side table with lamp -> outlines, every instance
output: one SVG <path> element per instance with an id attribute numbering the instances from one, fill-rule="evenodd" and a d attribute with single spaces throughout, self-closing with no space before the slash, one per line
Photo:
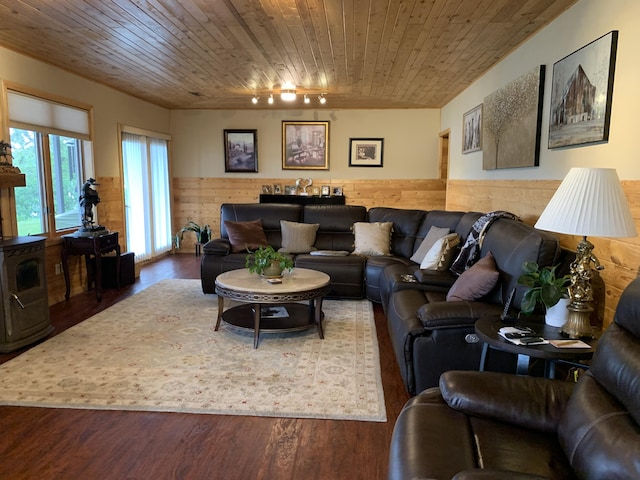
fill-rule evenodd
<path id="1" fill-rule="evenodd" d="M 591 284 L 594 270 L 604 269 L 593 252 L 594 245 L 587 240 L 587 236 L 614 237 L 637 237 L 637 230 L 626 198 L 615 169 L 605 168 L 572 168 L 564 179 L 535 224 L 536 228 L 562 234 L 577 235 L 583 237 L 577 246 L 576 257 L 570 267 L 571 283 L 569 287 L 570 299 L 568 320 L 561 330 L 572 339 L 593 336 L 590 318 L 593 308 L 593 292 Z"/>

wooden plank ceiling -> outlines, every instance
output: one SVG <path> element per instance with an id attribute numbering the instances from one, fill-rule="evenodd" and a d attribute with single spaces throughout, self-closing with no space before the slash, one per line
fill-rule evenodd
<path id="1" fill-rule="evenodd" d="M 0 45 L 54 65 L 164 107 L 230 109 L 269 108 L 304 108 L 300 94 L 293 104 L 283 104 L 278 97 L 272 107 L 265 102 L 270 92 L 277 94 L 286 81 L 297 86 L 298 93 L 308 93 L 312 100 L 308 108 L 318 107 L 317 96 L 326 92 L 328 108 L 419 108 L 443 106 L 497 62 L 578 0 L 0 0 Z M 253 106 L 249 100 L 256 93 L 261 101 Z"/>

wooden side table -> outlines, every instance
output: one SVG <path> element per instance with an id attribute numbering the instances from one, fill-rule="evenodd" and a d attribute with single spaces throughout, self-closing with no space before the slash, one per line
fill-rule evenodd
<path id="1" fill-rule="evenodd" d="M 520 356 L 542 359 L 545 363 L 545 376 L 549 378 L 555 378 L 555 364 L 561 361 L 575 366 L 582 365 L 577 362 L 584 360 L 590 360 L 594 353 L 597 343 L 597 337 L 600 332 L 596 332 L 596 338 L 581 340 L 588 344 L 591 348 L 557 348 L 550 344 L 532 345 L 517 345 L 508 341 L 498 334 L 499 329 L 506 326 L 523 326 L 532 328 L 538 336 L 551 340 L 569 339 L 560 333 L 560 328 L 547 325 L 542 321 L 520 319 L 515 322 L 507 323 L 502 321 L 499 316 L 492 316 L 479 319 L 475 324 L 475 332 L 484 343 L 480 363 L 480 371 L 484 370 L 489 349 L 496 349 L 518 355 L 518 374 L 525 374 L 529 363 L 523 364 L 520 360 Z"/>
<path id="2" fill-rule="evenodd" d="M 102 288 L 101 284 L 102 276 L 102 266 L 101 255 L 112 251 L 116 251 L 116 286 L 120 289 L 120 247 L 118 241 L 118 232 L 107 232 L 101 235 L 91 236 L 79 236 L 74 234 L 62 236 L 63 243 L 62 248 L 62 263 L 66 286 L 65 297 L 68 301 L 70 294 L 70 280 L 68 268 L 68 257 L 71 255 L 84 255 L 85 257 L 89 287 L 93 278 L 95 286 L 97 300 L 101 302 L 102 296 Z M 92 272 L 90 265 L 91 256 L 95 256 L 95 271 Z"/>

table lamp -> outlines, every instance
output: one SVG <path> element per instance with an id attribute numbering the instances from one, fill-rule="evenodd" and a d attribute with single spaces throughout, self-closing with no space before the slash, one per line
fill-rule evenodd
<path id="1" fill-rule="evenodd" d="M 576 256 L 570 267 L 571 282 L 569 288 L 570 299 L 568 320 L 560 330 L 573 338 L 592 336 L 592 328 L 589 320 L 592 310 L 593 295 L 591 283 L 593 269 L 600 270 L 604 269 L 593 252 L 594 245 L 587 240 L 587 236 L 614 237 L 637 237 L 637 230 L 615 168 L 572 168 L 566 176 L 542 213 L 535 226 L 540 229 L 558 233 L 583 236 L 577 247 Z"/>

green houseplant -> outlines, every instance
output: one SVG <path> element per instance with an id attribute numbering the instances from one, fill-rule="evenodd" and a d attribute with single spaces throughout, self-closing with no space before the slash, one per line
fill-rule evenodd
<path id="1" fill-rule="evenodd" d="M 208 224 L 202 225 L 202 226 L 192 221 L 190 221 L 186 224 L 175 234 L 174 239 L 176 248 L 180 248 L 180 242 L 182 241 L 184 233 L 190 231 L 194 232 L 196 234 L 197 242 L 200 243 L 207 243 L 211 236 L 211 229 Z"/>
<path id="2" fill-rule="evenodd" d="M 255 252 L 249 253 L 246 257 L 245 266 L 251 273 L 255 273 L 269 277 L 277 277 L 281 276 L 284 270 L 291 270 L 294 266 L 293 259 L 287 254 L 278 252 L 270 245 L 265 247 L 259 247 Z"/>
<path id="3" fill-rule="evenodd" d="M 518 283 L 528 288 L 521 301 L 521 309 L 523 313 L 528 314 L 532 313 L 538 303 L 543 304 L 546 310 L 556 305 L 562 298 L 568 298 L 568 286 L 570 282 L 570 276 L 566 275 L 558 277 L 556 271 L 558 265 L 541 267 L 535 262 L 528 261 L 523 263 L 523 269 L 525 273 L 518 278 Z"/>

